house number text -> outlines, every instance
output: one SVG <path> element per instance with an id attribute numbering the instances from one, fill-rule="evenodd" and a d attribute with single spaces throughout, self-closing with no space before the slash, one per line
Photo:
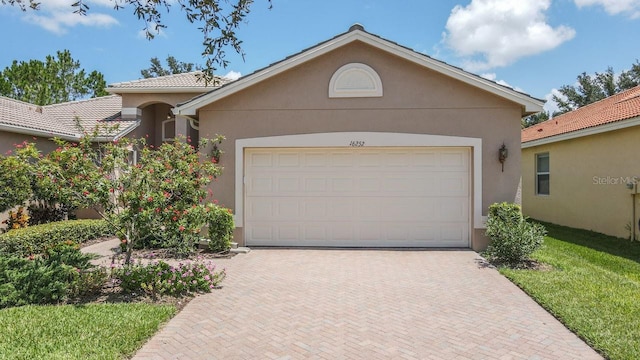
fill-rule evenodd
<path id="1" fill-rule="evenodd" d="M 354 147 L 362 147 L 366 144 L 365 143 L 364 141 L 351 141 L 349 144 L 349 146 Z"/>

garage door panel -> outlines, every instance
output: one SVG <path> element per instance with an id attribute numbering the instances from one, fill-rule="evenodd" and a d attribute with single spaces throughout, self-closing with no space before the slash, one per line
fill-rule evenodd
<path id="1" fill-rule="evenodd" d="M 300 215 L 301 209 L 299 200 L 294 198 L 281 198 L 276 201 L 277 211 L 274 215 L 276 219 L 281 220 L 294 219 Z"/>
<path id="2" fill-rule="evenodd" d="M 251 153 L 248 160 L 249 160 L 252 166 L 253 167 L 257 168 L 262 167 L 271 167 L 273 166 L 272 155 L 271 153 Z"/>
<path id="3" fill-rule="evenodd" d="M 450 196 L 469 197 L 469 185 L 468 176 L 465 174 L 458 174 L 444 173 L 440 179 L 438 188 L 439 192 L 442 196 Z"/>
<path id="4" fill-rule="evenodd" d="M 351 193 L 355 191 L 354 180 L 353 178 L 343 177 L 335 177 L 330 179 L 330 184 L 331 184 L 330 188 L 332 193 Z"/>
<path id="5" fill-rule="evenodd" d="M 463 148 L 375 148 L 317 149 L 247 149 L 245 197 L 245 240 L 248 245 L 349 246 L 469 246 L 470 212 L 470 150 Z"/>
<path id="6" fill-rule="evenodd" d="M 450 224 L 442 224 L 440 228 L 440 239 L 442 243 L 449 244 L 455 244 L 459 243 L 463 239 L 467 239 L 469 230 L 467 226 L 460 226 L 463 224 L 457 223 L 452 223 Z"/>
<path id="7" fill-rule="evenodd" d="M 277 182 L 276 193 L 280 194 L 284 192 L 289 193 L 300 193 L 300 178 L 295 176 L 283 176 L 277 178 Z"/>
<path id="8" fill-rule="evenodd" d="M 303 190 L 305 194 L 310 195 L 314 193 L 321 195 L 326 193 L 328 189 L 327 182 L 328 184 L 328 179 L 321 177 L 314 176 L 316 177 L 306 177 L 303 179 L 304 183 L 304 187 Z"/>
<path id="9" fill-rule="evenodd" d="M 437 212 L 437 216 L 436 221 L 442 221 L 453 220 L 463 222 L 467 222 L 469 218 L 469 209 L 468 202 L 463 198 L 438 198 L 433 201 L 438 204 Z"/>
<path id="10" fill-rule="evenodd" d="M 268 195 L 273 193 L 273 178 L 269 176 L 270 177 L 264 176 L 258 176 L 251 179 L 247 187 L 247 194 L 254 195 L 264 194 Z"/>
<path id="11" fill-rule="evenodd" d="M 325 199 L 319 198 L 317 199 L 300 199 L 303 203 L 303 208 L 304 210 L 300 216 L 303 220 L 324 219 L 328 216 L 327 205 Z"/>
<path id="12" fill-rule="evenodd" d="M 440 167 L 444 169 L 458 169 L 463 172 L 467 167 L 467 161 L 468 157 L 464 154 L 460 152 L 454 151 L 456 152 L 450 151 L 442 151 L 440 154 Z"/>
<path id="13" fill-rule="evenodd" d="M 289 167 L 290 168 L 299 168 L 300 166 L 300 154 L 296 153 L 279 153 L 281 154 L 277 154 L 277 161 L 275 164 L 277 168 Z"/>
<path id="14" fill-rule="evenodd" d="M 329 156 L 331 160 L 330 164 L 334 167 L 338 167 L 342 168 L 347 167 L 351 167 L 355 166 L 354 155 L 351 151 L 343 151 L 337 152 L 331 152 Z"/>

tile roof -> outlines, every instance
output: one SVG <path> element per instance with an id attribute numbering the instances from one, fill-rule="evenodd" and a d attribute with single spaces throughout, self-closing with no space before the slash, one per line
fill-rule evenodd
<path id="1" fill-rule="evenodd" d="M 523 129 L 521 133 L 521 141 L 523 143 L 569 133 L 640 116 L 640 85 L 633 88 L 588 105 L 582 107 L 578 109 L 555 117 L 539 124 Z"/>
<path id="2" fill-rule="evenodd" d="M 53 137 L 76 138 L 80 137 L 84 129 L 91 132 L 99 124 L 107 122 L 118 125 L 118 129 L 108 134 L 102 129 L 100 136 L 116 136 L 127 132 L 137 125 L 136 121 L 122 121 L 120 117 L 122 102 L 121 97 L 117 95 L 111 95 L 103 97 L 43 106 L 36 105 L 0 96 L 0 125 L 5 125 L 9 127 L 28 132 L 33 131 Z"/>
<path id="3" fill-rule="evenodd" d="M 75 136 L 76 132 L 72 129 L 70 129 L 64 124 L 57 121 L 50 115 L 43 113 L 43 107 L 20 101 L 0 96 L 0 125 L 7 125 L 13 127 L 50 133 L 52 137 L 55 136 Z"/>
<path id="4" fill-rule="evenodd" d="M 165 89 L 170 92 L 177 88 L 185 89 L 186 88 L 191 88 L 202 91 L 209 89 L 213 89 L 231 81 L 232 80 L 219 76 L 214 76 L 214 83 L 205 84 L 204 79 L 200 80 L 202 74 L 201 70 L 193 72 L 169 75 L 160 77 L 143 79 L 110 84 L 107 89 L 119 90 L 134 89 Z"/>

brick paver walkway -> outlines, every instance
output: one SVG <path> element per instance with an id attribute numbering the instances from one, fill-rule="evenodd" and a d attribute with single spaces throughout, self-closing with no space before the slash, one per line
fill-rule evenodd
<path id="1" fill-rule="evenodd" d="M 223 288 L 193 300 L 136 354 L 135 359 L 451 359 L 601 359 L 601 357 L 495 270 L 479 266 L 477 253 L 470 251 L 287 250 L 259 249 L 218 263 L 228 269 L 228 275 Z"/>

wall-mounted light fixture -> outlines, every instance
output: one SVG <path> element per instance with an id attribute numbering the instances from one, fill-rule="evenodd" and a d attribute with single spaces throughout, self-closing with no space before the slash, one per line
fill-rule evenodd
<path id="1" fill-rule="evenodd" d="M 505 144 L 503 143 L 499 150 L 498 159 L 502 166 L 502 172 L 504 172 L 504 163 L 506 160 L 508 156 L 508 149 L 507 149 Z"/>

